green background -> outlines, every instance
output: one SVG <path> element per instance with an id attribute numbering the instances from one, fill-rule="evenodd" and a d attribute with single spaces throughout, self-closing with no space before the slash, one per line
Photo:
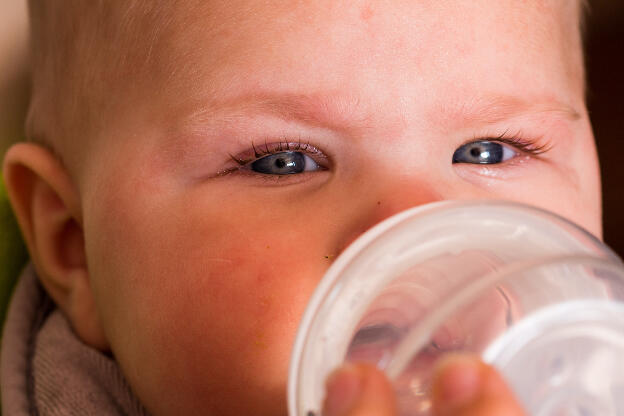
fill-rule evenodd
<path id="1" fill-rule="evenodd" d="M 20 232 L 6 195 L 6 189 L 0 175 L 0 329 L 3 327 L 5 319 L 8 302 L 17 278 L 18 277 L 28 258 L 27 252 L 22 240 Z"/>

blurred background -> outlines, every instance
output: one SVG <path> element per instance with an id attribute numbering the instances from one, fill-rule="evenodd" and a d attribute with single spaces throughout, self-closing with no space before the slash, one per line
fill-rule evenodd
<path id="1" fill-rule="evenodd" d="M 588 94 L 588 105 L 593 124 L 600 158 L 603 181 L 604 232 L 605 241 L 622 257 L 624 257 L 624 97 L 624 45 L 624 0 L 590 0 L 592 10 L 588 19 L 587 38 Z"/>
<path id="2" fill-rule="evenodd" d="M 588 20 L 587 34 L 588 94 L 588 105 L 593 123 L 600 157 L 603 180 L 605 241 L 624 258 L 624 66 L 624 0 L 590 0 L 591 10 Z M 27 65 L 27 24 L 25 0 L 3 0 L 0 9 L 0 158 L 11 141 L 21 137 L 23 120 L 27 103 L 28 88 Z"/>

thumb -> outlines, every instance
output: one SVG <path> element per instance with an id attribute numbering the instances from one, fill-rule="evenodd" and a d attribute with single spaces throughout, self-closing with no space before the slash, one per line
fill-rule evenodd
<path id="1" fill-rule="evenodd" d="M 483 362 L 477 357 L 469 355 L 461 355 L 457 354 L 444 357 L 437 366 L 434 374 L 432 388 L 432 413 L 436 416 L 454 415 L 459 416 L 519 416 L 526 415 L 505 382 L 496 370 Z"/>
<path id="2" fill-rule="evenodd" d="M 391 384 L 384 374 L 374 366 L 367 364 L 347 364 L 332 373 L 326 382 L 326 397 L 323 404 L 323 416 L 395 416 L 397 413 L 394 393 Z"/>

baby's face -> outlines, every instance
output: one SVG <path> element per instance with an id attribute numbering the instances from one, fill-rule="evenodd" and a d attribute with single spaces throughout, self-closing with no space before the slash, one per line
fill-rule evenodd
<path id="1" fill-rule="evenodd" d="M 111 90 L 111 104 L 102 114 L 103 125 L 87 154 L 79 182 L 83 198 L 85 236 L 90 276 L 106 336 L 114 354 L 139 397 L 153 414 L 276 414 L 285 413 L 285 387 L 290 350 L 306 302 L 332 260 L 357 236 L 383 219 L 402 210 L 438 200 L 495 198 L 523 202 L 555 211 L 600 235 L 599 177 L 592 134 L 584 102 L 576 6 L 569 0 L 377 1 L 269 1 L 240 0 L 179 6 L 171 12 L 172 24 L 151 47 L 153 67 L 150 78 L 130 79 L 117 91 Z"/>

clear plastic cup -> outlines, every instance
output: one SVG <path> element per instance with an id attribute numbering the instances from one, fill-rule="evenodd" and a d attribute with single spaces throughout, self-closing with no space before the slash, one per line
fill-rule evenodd
<path id="1" fill-rule="evenodd" d="M 344 362 L 363 361 L 373 363 L 385 371 L 393 383 L 402 415 L 426 415 L 429 411 L 429 384 L 433 365 L 442 354 L 454 351 L 476 352 L 499 369 L 527 410 L 535 415 L 624 415 L 624 266 L 612 251 L 589 233 L 559 216 L 531 207 L 505 202 L 442 202 L 408 210 L 381 223 L 354 242 L 335 262 L 323 278 L 309 303 L 299 328 L 292 355 L 288 391 L 290 415 L 319 415 L 327 375 Z"/>

